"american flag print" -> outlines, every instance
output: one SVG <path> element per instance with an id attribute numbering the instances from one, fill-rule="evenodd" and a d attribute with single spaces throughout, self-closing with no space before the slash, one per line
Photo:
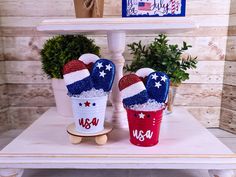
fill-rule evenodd
<path id="1" fill-rule="evenodd" d="M 174 16 L 185 16 L 185 14 L 186 0 L 122 0 L 122 16 L 125 17 L 144 17 L 142 16 L 149 17 L 153 17 Z"/>
<path id="2" fill-rule="evenodd" d="M 150 74 L 147 79 L 146 87 L 150 98 L 155 100 L 160 103 L 164 103 L 166 100 L 168 95 L 170 82 L 169 78 L 165 73 L 161 72 L 154 72 Z"/>
<path id="3" fill-rule="evenodd" d="M 175 0 L 171 0 L 171 13 L 174 14 L 176 10 L 175 5 L 175 3 L 176 5 Z"/>
<path id="4" fill-rule="evenodd" d="M 108 92 L 111 90 L 113 83 L 115 75 L 115 65 L 112 61 L 105 59 L 99 59 L 94 63 L 91 74 L 92 79 L 94 84 L 94 88 L 99 90 L 100 89 L 105 90 L 103 91 Z"/>
<path id="5" fill-rule="evenodd" d="M 147 2 L 139 2 L 138 5 L 138 10 L 143 11 L 151 11 L 151 3 Z"/>

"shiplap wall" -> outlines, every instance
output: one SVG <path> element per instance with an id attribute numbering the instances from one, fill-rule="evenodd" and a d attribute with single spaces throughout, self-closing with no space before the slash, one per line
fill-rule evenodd
<path id="1" fill-rule="evenodd" d="M 0 31 L 0 124 L 5 126 L 0 126 L 0 132 L 8 128 L 9 128 L 9 122 L 7 114 L 8 108 L 8 103 L 7 90 L 7 86 L 5 80 L 5 62 L 3 56 L 3 43 L 1 35 L 1 28 Z"/>
<path id="2" fill-rule="evenodd" d="M 227 44 L 227 48 L 225 65 L 224 80 L 223 94 L 222 101 L 222 107 L 220 123 L 220 127 L 226 130 L 231 132 L 236 133 L 236 36 L 235 29 L 236 31 L 235 17 L 234 19 L 236 9 L 231 8 L 229 23 L 228 37 Z M 236 5 L 236 1 L 231 1 L 232 7 Z"/>
<path id="3" fill-rule="evenodd" d="M 42 73 L 39 52 L 43 44 L 50 36 L 37 32 L 35 28 L 43 19 L 54 18 L 69 18 L 74 17 L 74 8 L 72 0 L 43 0 L 39 1 L 35 0 L 0 0 L 1 29 L 2 39 L 4 50 L 3 54 L 5 62 L 5 73 L 8 91 L 8 100 L 9 104 L 8 115 L 8 119 L 13 127 L 24 127 L 33 121 L 49 107 L 54 105 L 54 101 L 52 92 L 50 82 Z M 211 127 L 215 127 L 219 126 L 220 113 L 222 97 L 222 91 L 224 71 L 224 63 L 226 51 L 227 36 L 230 6 L 230 0 L 210 0 L 206 1 L 198 0 L 187 0 L 187 16 L 189 17 L 201 27 L 193 32 L 173 34 L 169 35 L 171 43 L 176 43 L 181 44 L 183 39 L 194 47 L 188 53 L 198 57 L 199 62 L 196 70 L 190 71 L 191 75 L 189 80 L 182 84 L 178 89 L 175 101 L 175 106 L 184 106 L 199 120 L 206 126 Z M 121 16 L 121 0 L 105 0 L 105 9 L 104 13 L 105 17 L 110 17 Z M 108 58 L 110 57 L 107 47 L 107 42 L 105 36 L 91 36 L 102 49 L 102 56 Z M 141 34 L 137 35 L 129 35 L 127 38 L 127 44 L 135 41 L 142 40 L 145 42 L 152 41 L 156 34 L 145 35 Z M 132 58 L 126 49 L 124 55 L 128 63 Z M 0 94 L 4 93 L 6 85 L 1 85 Z M 228 42 L 229 49 L 234 43 L 234 37 L 231 43 Z M 236 16 L 232 15 L 232 21 Z"/>

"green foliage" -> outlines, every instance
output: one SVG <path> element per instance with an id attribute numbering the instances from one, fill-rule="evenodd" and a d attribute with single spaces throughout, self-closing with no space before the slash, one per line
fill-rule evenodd
<path id="1" fill-rule="evenodd" d="M 95 45 L 94 40 L 88 39 L 87 37 L 80 35 L 59 35 L 47 40 L 43 47 L 43 48 L 40 53 L 41 54 L 42 66 L 43 71 L 46 73 L 49 78 L 55 78 L 62 79 L 63 75 L 62 71 L 63 67 L 68 61 L 79 58 L 82 54 L 87 53 L 92 53 L 97 55 L 100 56 L 100 49 L 99 47 Z"/>
<path id="2" fill-rule="evenodd" d="M 183 45 L 180 49 L 177 44 L 173 45 L 168 44 L 167 35 L 162 34 L 156 38 L 148 46 L 142 45 L 141 41 L 130 44 L 128 46 L 134 59 L 130 65 L 125 65 L 125 70 L 128 71 L 134 72 L 141 68 L 147 67 L 159 71 L 165 72 L 170 78 L 173 85 L 177 85 L 186 80 L 189 79 L 189 75 L 186 71 L 191 68 L 196 68 L 197 61 L 197 57 L 192 58 L 189 54 L 186 59 L 181 56 L 186 51 L 192 46 L 189 45 L 185 42 L 183 42 Z"/>

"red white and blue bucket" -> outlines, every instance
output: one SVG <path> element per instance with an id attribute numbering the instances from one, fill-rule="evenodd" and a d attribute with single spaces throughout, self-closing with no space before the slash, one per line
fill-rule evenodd
<path id="1" fill-rule="evenodd" d="M 129 127 L 130 137 L 130 142 L 135 145 L 140 146 L 146 147 L 151 146 L 158 144 L 159 140 L 160 129 L 163 112 L 163 109 L 156 111 L 139 111 L 128 109 L 126 109 L 127 113 Z"/>
<path id="2" fill-rule="evenodd" d="M 73 114 L 76 128 L 76 131 L 80 133 L 87 134 L 92 134 L 97 133 L 104 130 L 105 116 L 106 107 L 107 103 L 107 96 L 100 96 L 102 97 L 84 98 L 71 97 L 72 103 Z"/>

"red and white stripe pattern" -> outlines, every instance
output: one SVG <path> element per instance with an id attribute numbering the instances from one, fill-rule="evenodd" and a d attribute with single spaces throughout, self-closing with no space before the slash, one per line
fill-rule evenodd
<path id="1" fill-rule="evenodd" d="M 91 75 L 90 74 L 87 68 L 85 69 L 80 70 L 65 74 L 64 77 L 64 78 L 66 85 L 69 85 L 74 83 L 80 80 L 82 80 L 87 77 Z"/>
<path id="2" fill-rule="evenodd" d="M 83 62 L 79 60 L 73 60 L 64 65 L 63 72 L 64 75 L 63 75 L 65 83 L 69 93 L 73 95 L 82 93 L 83 91 L 87 91 L 91 89 L 92 89 L 93 85 L 91 77 L 89 71 Z"/>
<path id="3" fill-rule="evenodd" d="M 82 61 L 77 60 L 73 60 L 71 61 L 64 66 L 64 70 L 63 75 L 66 85 L 69 85 L 74 83 L 80 80 L 82 80 L 87 77 L 91 75 L 90 74 L 88 70 Z"/>
<path id="4" fill-rule="evenodd" d="M 175 4 L 176 3 L 175 0 L 171 0 L 171 13 L 174 14 L 175 14 L 176 9 Z"/>
<path id="5" fill-rule="evenodd" d="M 121 89 L 121 95 L 123 99 L 125 99 L 131 97 L 132 97 L 138 94 L 146 89 L 142 81 L 141 80 L 137 82 L 130 85 L 125 88 L 124 87 L 122 91 Z"/>
<path id="6" fill-rule="evenodd" d="M 141 104 L 147 101 L 148 100 L 148 96 L 146 88 L 144 84 L 138 76 L 134 74 L 131 74 L 124 76 L 120 79 L 119 83 L 119 87 L 121 94 L 122 99 L 125 106 L 130 106 L 136 104 Z"/>
<path id="7" fill-rule="evenodd" d="M 179 10 L 179 8 L 180 2 L 178 2 L 180 1 L 176 2 L 175 6 L 177 6 L 175 8 L 177 13 Z"/>

